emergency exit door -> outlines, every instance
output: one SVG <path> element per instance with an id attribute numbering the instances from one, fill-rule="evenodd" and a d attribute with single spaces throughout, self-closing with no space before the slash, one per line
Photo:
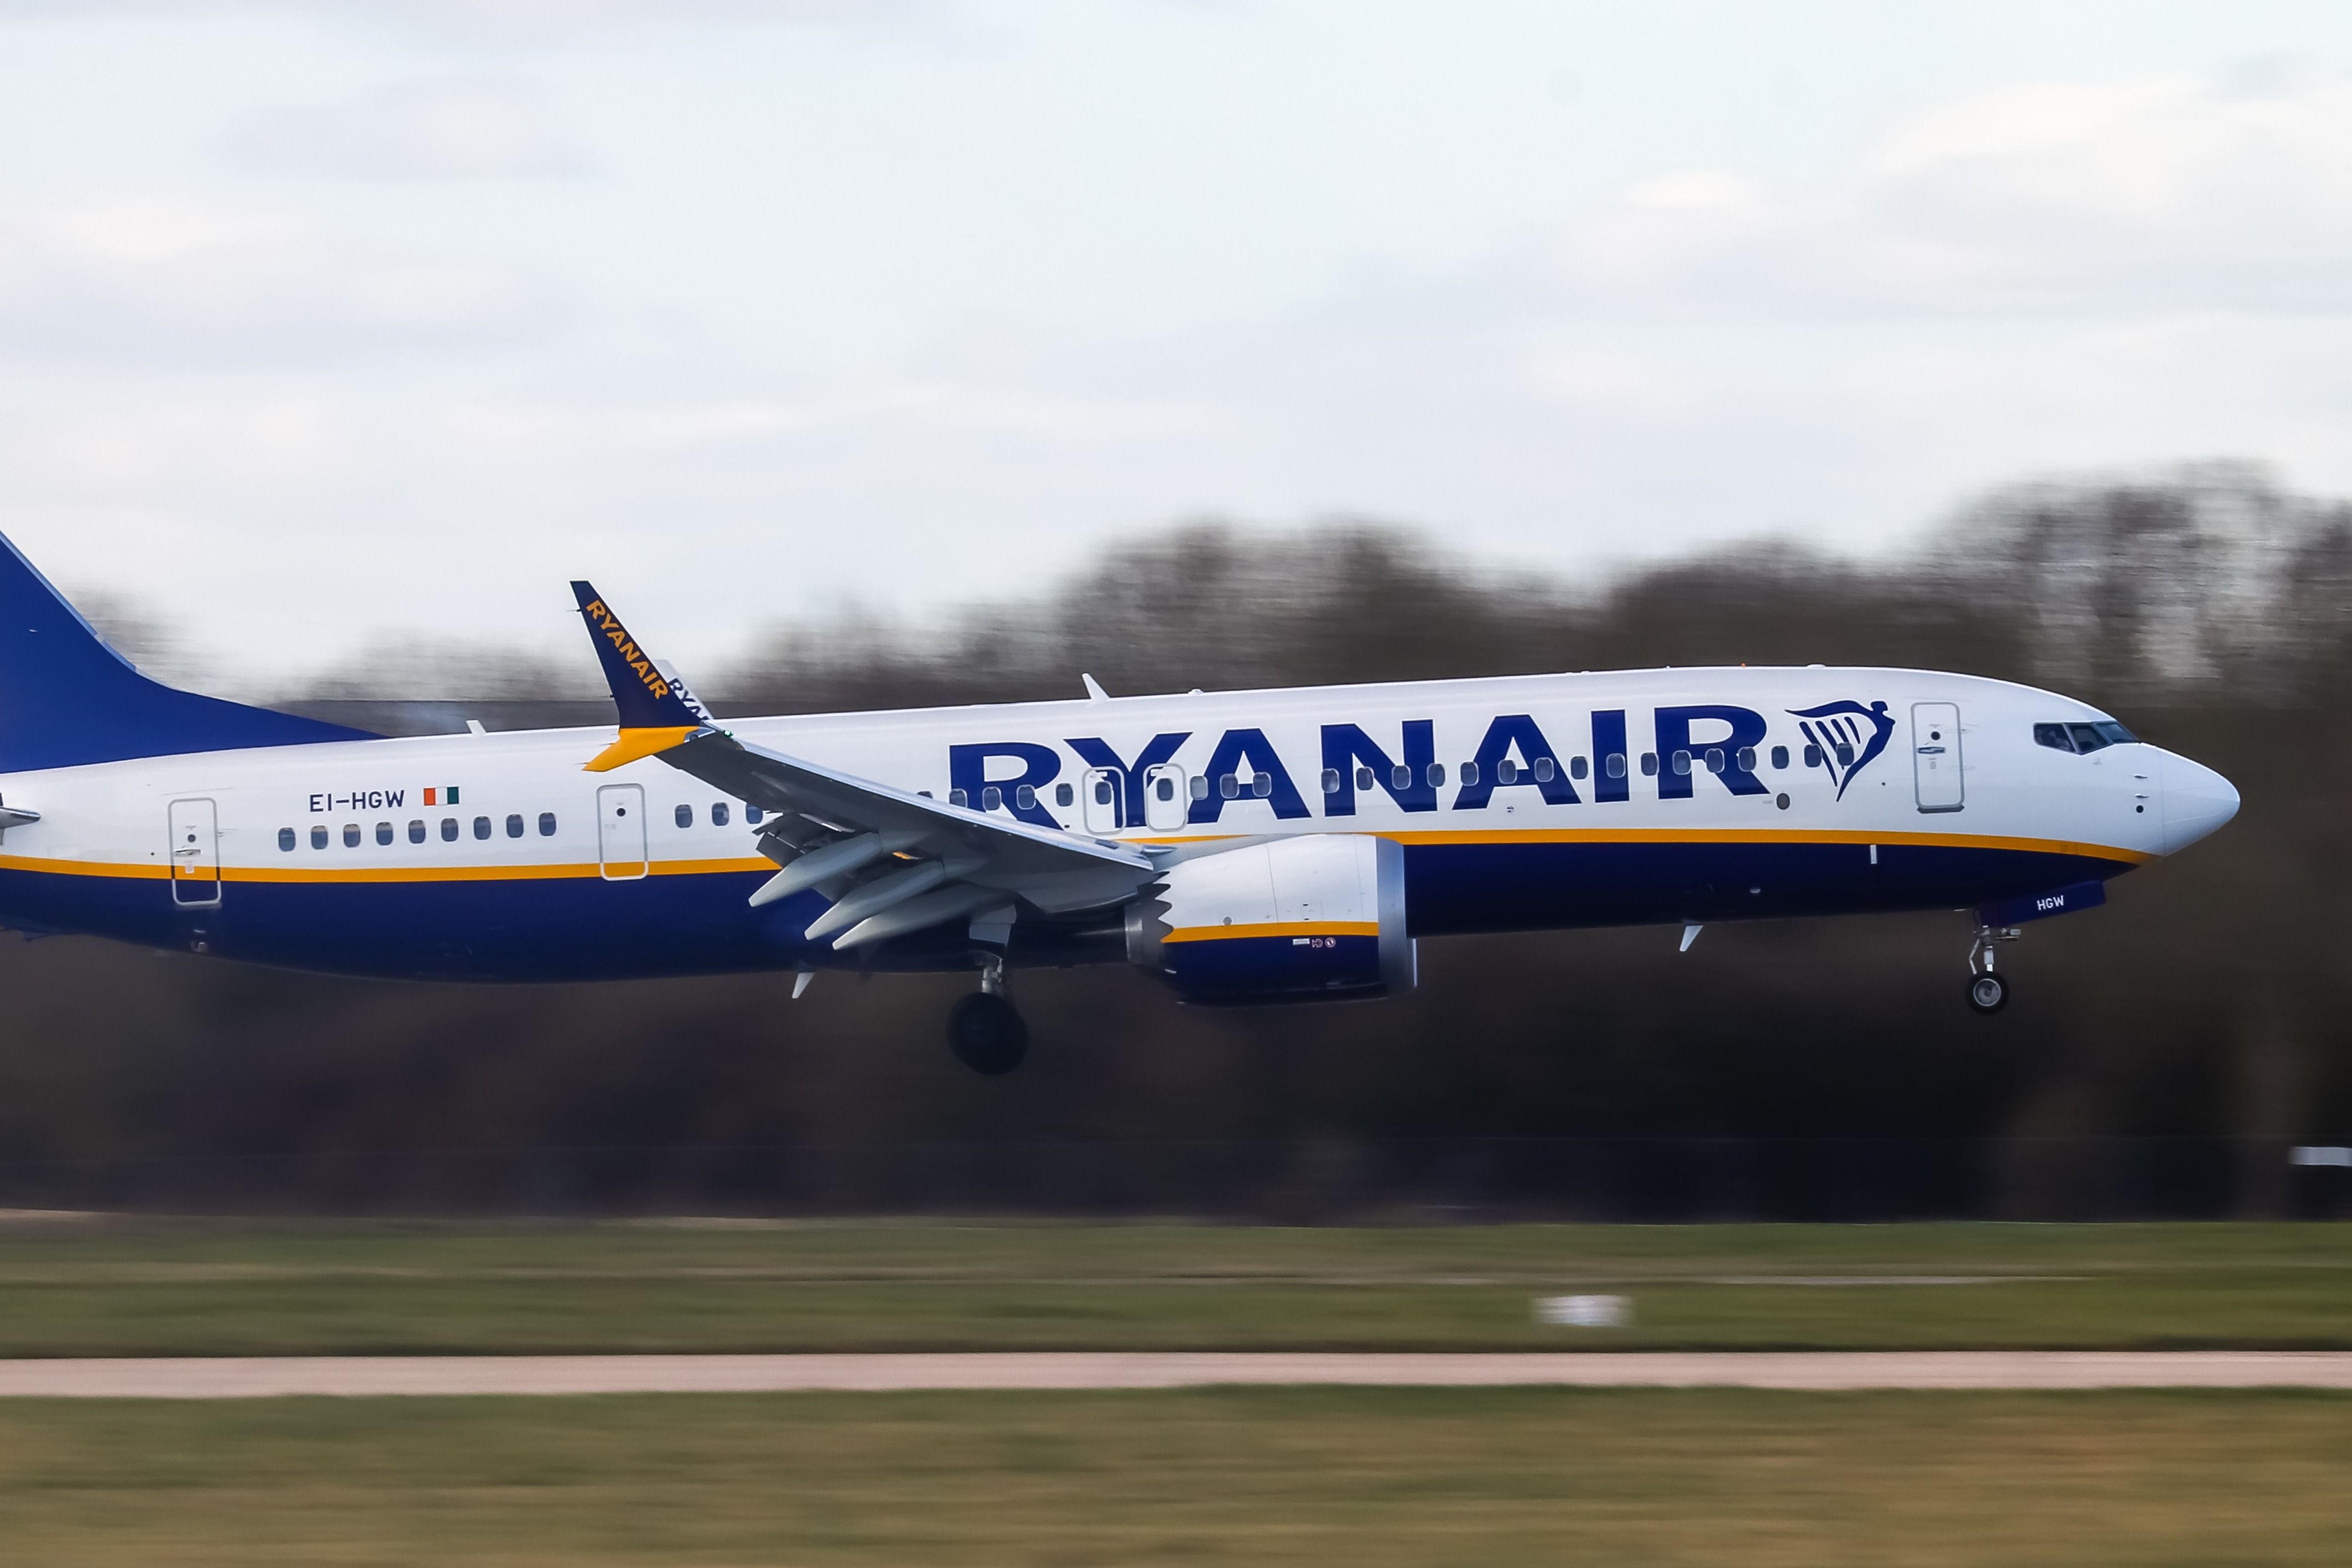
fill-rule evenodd
<path id="1" fill-rule="evenodd" d="M 597 793 L 599 814 L 598 832 L 601 872 L 604 879 L 633 879 L 647 876 L 647 837 L 642 785 L 631 784 L 602 786 Z"/>
<path id="2" fill-rule="evenodd" d="M 169 861 L 173 902 L 179 906 L 198 907 L 216 905 L 220 900 L 220 874 L 215 803 L 208 797 L 172 801 L 168 806 Z"/>
<path id="3" fill-rule="evenodd" d="M 1924 813 L 1954 812 L 1964 808 L 1964 787 L 1960 722 L 1957 704 L 1924 701 L 1912 706 L 1916 795 L 1918 810 Z"/>
<path id="4" fill-rule="evenodd" d="M 1082 781 L 1082 802 L 1085 830 L 1090 834 L 1107 836 L 1117 834 L 1124 827 L 1124 777 L 1118 771 L 1097 768 L 1087 771 Z"/>

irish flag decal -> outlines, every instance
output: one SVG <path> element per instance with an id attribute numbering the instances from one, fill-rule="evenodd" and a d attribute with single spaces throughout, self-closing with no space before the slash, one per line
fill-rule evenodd
<path id="1" fill-rule="evenodd" d="M 424 803 L 427 807 L 437 805 L 457 805 L 460 802 L 459 786 L 426 787 L 424 791 Z"/>

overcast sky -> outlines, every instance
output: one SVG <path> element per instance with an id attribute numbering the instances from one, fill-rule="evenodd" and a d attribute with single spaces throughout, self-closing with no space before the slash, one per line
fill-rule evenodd
<path id="1" fill-rule="evenodd" d="M 1408 521 L 1490 560 L 1570 570 L 1773 531 L 1863 550 L 1899 545 L 1976 488 L 2038 472 L 2228 456 L 2266 459 L 2297 487 L 2352 490 L 2352 9 L 2339 5 L 1313 5 L 1213 0 L 998 5 L 945 0 L 421 0 L 362 6 L 0 0 L 0 527 L 60 583 L 117 589 L 163 609 L 216 657 L 225 686 L 329 663 L 385 631 L 572 651 L 567 578 L 590 574 L 646 637 L 691 671 L 737 650 L 759 626 L 849 598 L 913 608 L 1018 590 L 1118 540 L 1202 514 L 1284 525 L 1346 513 Z"/>

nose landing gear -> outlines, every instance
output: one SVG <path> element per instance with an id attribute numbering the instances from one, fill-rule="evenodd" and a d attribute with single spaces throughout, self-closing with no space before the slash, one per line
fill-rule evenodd
<path id="1" fill-rule="evenodd" d="M 1989 1016 L 2003 1010 L 2009 999 L 2008 983 L 1995 972 L 1995 950 L 1998 944 L 2017 939 L 2021 933 L 2018 929 L 1987 925 L 1979 927 L 1969 956 L 1969 977 L 1966 993 L 1969 1005 L 1979 1014 Z"/>
<path id="2" fill-rule="evenodd" d="M 1024 1021 L 1008 996 L 1003 958 L 992 955 L 982 965 L 982 990 L 960 998 L 948 1015 L 947 1032 L 950 1049 L 965 1067 L 984 1076 L 1002 1076 L 1016 1068 L 1025 1058 L 1029 1039 Z"/>

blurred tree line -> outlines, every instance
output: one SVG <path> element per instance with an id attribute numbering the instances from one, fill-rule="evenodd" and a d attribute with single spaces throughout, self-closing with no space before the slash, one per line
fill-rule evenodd
<path id="1" fill-rule="evenodd" d="M 963 979 L 822 976 L 799 1004 L 775 976 L 511 989 L 322 980 L 64 939 L 0 947 L 0 1200 L 314 1206 L 1138 1209 L 1322 1215 L 1413 1205 L 1602 1214 L 2285 1212 L 2300 1202 L 2287 1144 L 2352 1142 L 2352 1004 L 2341 959 L 2352 843 L 2338 800 L 2352 745 L 2352 507 L 2286 495 L 2254 469 L 2213 465 L 2137 482 L 2026 485 L 1983 499 L 1902 559 L 1855 561 L 1776 542 L 1720 551 L 1588 585 L 1477 569 L 1413 535 L 1366 523 L 1274 534 L 1191 525 L 1117 551 L 1035 601 L 975 606 L 929 626 L 846 616 L 779 633 L 708 688 L 721 713 L 831 710 L 1075 696 L 1082 669 L 1117 693 L 1712 663 L 1878 664 L 1960 670 L 2049 686 L 2105 706 L 2146 738 L 2220 767 L 2243 792 L 2242 814 L 2217 840 L 2115 886 L 2105 910 L 2037 925 L 2003 957 L 2018 997 L 1990 1021 L 1961 1005 L 1968 927 L 1954 914 L 1710 928 L 1688 955 L 1665 929 L 1424 942 L 1420 992 L 1385 1004 L 1224 1012 L 1191 1011 L 1125 969 L 1021 975 L 1038 1048 L 1012 1079 L 976 1080 L 949 1060 L 938 1022 Z M 362 694 L 339 677 L 289 704 L 396 729 L 610 721 L 556 672 L 520 662 L 505 689 Z"/>

